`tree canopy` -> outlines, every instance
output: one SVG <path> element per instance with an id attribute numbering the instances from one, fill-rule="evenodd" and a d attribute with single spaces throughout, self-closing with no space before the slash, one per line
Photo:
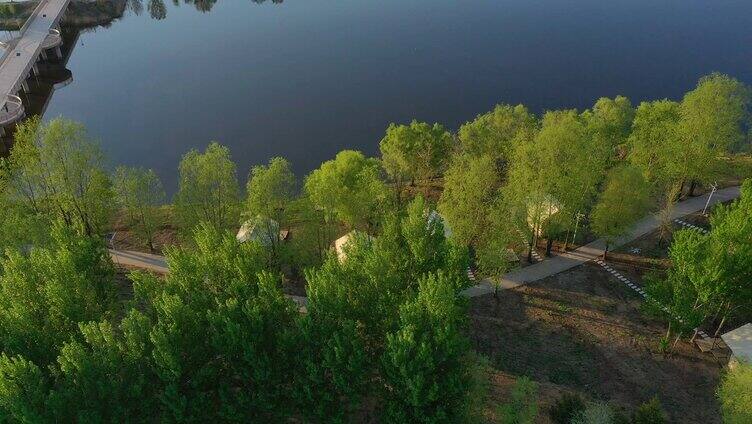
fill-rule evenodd
<path id="1" fill-rule="evenodd" d="M 379 161 L 371 158 L 367 158 L 360 152 L 346 150 L 337 154 L 334 159 L 325 162 L 308 176 L 305 182 L 305 190 L 314 205 L 327 213 L 330 218 L 338 220 L 353 228 L 358 227 L 366 227 L 375 223 L 378 214 L 377 210 L 387 199 L 387 189 L 381 178 Z"/>
<path id="2" fill-rule="evenodd" d="M 238 224 L 239 216 L 239 190 L 235 164 L 231 161 L 229 149 L 213 141 L 206 149 L 204 153 L 192 150 L 184 155 L 179 165 L 179 187 L 175 199 L 175 209 L 177 218 L 184 230 L 189 233 L 200 223 L 205 222 L 217 229 L 223 229 L 232 227 Z"/>
<path id="3" fill-rule="evenodd" d="M 440 175 L 446 167 L 452 149 L 453 139 L 452 135 L 440 124 L 431 125 L 413 120 L 409 125 L 400 125 L 390 124 L 380 144 L 383 165 L 389 176 L 397 180 L 429 179 Z"/>

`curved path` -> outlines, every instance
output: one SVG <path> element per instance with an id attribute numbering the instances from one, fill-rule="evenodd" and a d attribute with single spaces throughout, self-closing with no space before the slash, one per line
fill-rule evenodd
<path id="1" fill-rule="evenodd" d="M 599 239 L 572 251 L 557 255 L 551 258 L 546 258 L 542 262 L 509 272 L 502 279 L 499 285 L 503 288 L 513 288 L 557 274 L 587 262 L 600 259 L 604 251 L 605 243 L 604 239 Z M 111 250 L 110 254 L 115 263 L 128 267 L 145 269 L 156 273 L 165 274 L 169 272 L 167 262 L 163 256 L 131 251 Z M 616 248 L 658 229 L 660 225 L 660 220 L 656 214 L 646 218 L 635 224 L 629 233 L 617 240 L 611 247 Z M 672 220 L 700 211 L 704 208 L 708 198 L 707 194 L 677 203 L 671 216 Z M 494 283 L 487 279 L 463 291 L 463 295 L 470 297 L 475 297 L 493 293 L 494 289 Z M 726 202 L 737 198 L 740 194 L 740 187 L 736 186 L 723 189 L 716 191 L 711 200 L 710 205 Z M 307 304 L 307 297 L 288 295 L 303 311 Z"/>
<path id="2" fill-rule="evenodd" d="M 499 283 L 500 287 L 507 289 L 516 287 L 560 273 L 587 262 L 600 259 L 603 255 L 606 243 L 604 239 L 599 239 L 572 251 L 556 255 L 533 265 L 518 269 L 505 274 Z M 636 223 L 628 233 L 609 246 L 612 250 L 660 228 L 660 222 L 658 215 L 651 215 Z M 671 216 L 672 220 L 703 210 L 708 199 L 708 194 L 678 202 L 675 206 Z M 735 199 L 740 195 L 740 187 L 736 186 L 716 191 L 710 200 L 710 205 L 721 203 Z M 469 297 L 476 297 L 494 292 L 494 283 L 490 280 L 486 279 L 464 291 L 463 294 Z"/>

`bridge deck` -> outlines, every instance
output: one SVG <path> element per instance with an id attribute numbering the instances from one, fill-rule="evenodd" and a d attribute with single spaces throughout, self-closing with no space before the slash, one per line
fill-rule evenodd
<path id="1" fill-rule="evenodd" d="M 21 84 L 27 77 L 33 65 L 36 61 L 45 41 L 50 34 L 50 30 L 55 27 L 66 9 L 70 0 L 42 0 L 21 29 L 19 37 L 9 42 L 2 54 L 0 65 L 0 108 L 8 101 L 8 95 L 15 95 L 18 91 Z"/>

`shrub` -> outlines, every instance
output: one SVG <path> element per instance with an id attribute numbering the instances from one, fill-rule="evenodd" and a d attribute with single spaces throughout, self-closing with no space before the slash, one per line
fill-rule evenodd
<path id="1" fill-rule="evenodd" d="M 520 377 L 513 387 L 510 395 L 511 401 L 500 406 L 498 413 L 502 423 L 509 424 L 532 424 L 538 414 L 537 402 L 538 398 L 538 385 L 527 377 Z"/>
<path id="2" fill-rule="evenodd" d="M 584 410 L 577 414 L 571 422 L 573 424 L 613 424 L 614 422 L 615 414 L 612 408 L 605 402 L 597 402 L 591 404 Z"/>
<path id="3" fill-rule="evenodd" d="M 549 413 L 550 417 L 555 424 L 570 424 L 574 418 L 586 408 L 585 403 L 579 395 L 566 393 L 551 407 Z"/>
<path id="4" fill-rule="evenodd" d="M 648 402 L 643 403 L 634 413 L 633 418 L 633 424 L 663 424 L 668 422 L 666 414 L 663 410 L 657 395 Z"/>

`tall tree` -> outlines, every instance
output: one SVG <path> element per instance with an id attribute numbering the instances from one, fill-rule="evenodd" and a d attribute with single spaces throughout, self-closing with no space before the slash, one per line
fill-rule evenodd
<path id="1" fill-rule="evenodd" d="M 476 157 L 465 154 L 455 157 L 445 177 L 444 188 L 438 206 L 439 210 L 446 221 L 452 232 L 452 238 L 461 244 L 470 245 L 479 241 L 488 228 L 488 218 L 498 193 L 499 177 L 492 157 L 486 155 Z"/>
<path id="2" fill-rule="evenodd" d="M 252 168 L 247 185 L 247 196 L 245 214 L 249 220 L 256 220 L 256 225 L 263 226 L 260 230 L 264 232 L 264 239 L 268 240 L 273 262 L 277 263 L 280 259 L 281 239 L 280 229 L 288 226 L 292 213 L 291 203 L 294 199 L 296 187 L 296 180 L 289 163 L 285 158 L 277 157 L 270 160 L 268 166 L 256 166 Z"/>
<path id="3" fill-rule="evenodd" d="M 590 217 L 591 227 L 598 236 L 605 238 L 606 242 L 604 253 L 605 259 L 609 247 L 617 238 L 625 234 L 632 226 L 636 222 L 646 214 L 650 205 L 650 193 L 649 188 L 640 170 L 629 166 L 612 169 L 606 180 L 605 187 Z"/>
<path id="4" fill-rule="evenodd" d="M 593 148 L 594 139 L 588 132 L 582 118 L 573 110 L 546 112 L 543 119 L 541 129 L 533 140 L 517 146 L 504 191 L 504 201 L 510 205 L 516 222 L 523 223 L 529 237 L 529 249 L 530 253 L 539 234 L 548 238 L 547 254 L 551 249 L 553 239 L 574 224 L 574 217 L 588 207 L 596 193 L 598 185 L 603 177 L 607 161 L 605 150 Z"/>
<path id="5" fill-rule="evenodd" d="M 629 138 L 629 147 L 630 151 L 628 156 L 629 162 L 641 169 L 645 178 L 651 185 L 653 191 L 662 198 L 661 207 L 661 224 L 662 239 L 671 231 L 671 218 L 674 204 L 681 190 L 682 180 L 684 175 L 683 164 L 678 158 L 682 157 L 682 149 L 681 138 L 679 133 L 680 105 L 675 102 L 667 100 L 641 103 L 637 109 L 631 134 Z"/>
<path id="6" fill-rule="evenodd" d="M 202 154 L 194 149 L 184 155 L 179 166 L 179 190 L 175 199 L 175 208 L 177 217 L 184 230 L 191 232 L 200 222 L 205 222 L 217 229 L 229 228 L 238 224 L 239 212 L 239 190 L 235 164 L 231 161 L 229 149 L 213 141 Z"/>
<path id="7" fill-rule="evenodd" d="M 745 139 L 745 125 L 749 123 L 751 92 L 748 86 L 726 75 L 715 73 L 700 79 L 696 88 L 685 95 L 680 105 L 680 122 L 678 131 L 682 140 L 682 156 L 675 158 L 686 167 L 682 177 L 691 183 L 689 194 L 692 195 L 697 182 L 712 182 L 719 172 L 720 158 L 730 150 L 739 148 Z"/>
<path id="8" fill-rule="evenodd" d="M 21 355 L 43 368 L 55 360 L 59 348 L 78 332 L 78 323 L 111 317 L 116 310 L 116 291 L 113 266 L 103 242 L 98 239 L 78 236 L 69 227 L 59 224 L 52 228 L 52 240 L 48 246 L 32 249 L 28 255 L 17 252 L 10 252 L 0 265 L 3 271 L 0 275 L 0 349 L 8 355 Z"/>
<path id="9" fill-rule="evenodd" d="M 6 182 L 6 194 L 13 200 L 23 205 L 30 214 L 43 214 L 54 220 L 58 218 L 84 235 L 102 234 L 106 229 L 113 211 L 114 197 L 110 180 L 104 168 L 103 155 L 98 145 L 89 138 L 82 124 L 59 118 L 44 124 L 36 117 L 19 125 L 15 135 L 16 142 L 9 158 L 3 162 L 3 178 Z"/>
<path id="10" fill-rule="evenodd" d="M 385 423 L 421 422 L 430 423 L 462 421 L 468 400 L 467 393 L 471 383 L 466 355 L 469 351 L 469 344 L 462 332 L 463 314 L 451 283 L 438 274 L 427 276 L 420 280 L 417 298 L 402 305 L 399 312 L 399 330 L 388 335 L 382 364 L 386 386 Z"/>
<path id="11" fill-rule="evenodd" d="M 496 165 L 502 177 L 505 169 L 511 159 L 516 145 L 532 138 L 535 132 L 537 124 L 536 118 L 524 105 L 513 105 L 499 104 L 491 111 L 485 114 L 479 115 L 476 119 L 461 126 L 458 132 L 459 138 L 463 152 L 475 157 L 486 155 L 490 156 Z"/>
<path id="12" fill-rule="evenodd" d="M 375 223 L 379 214 L 377 209 L 387 200 L 388 192 L 381 178 L 379 162 L 375 159 L 367 158 L 360 152 L 346 150 L 337 154 L 333 160 L 326 161 L 306 178 L 305 185 L 305 190 L 313 204 L 324 211 L 329 219 L 334 219 L 340 221 L 353 228 L 358 227 L 369 227 Z"/>
<path id="13" fill-rule="evenodd" d="M 429 179 L 441 175 L 447 165 L 453 142 L 451 134 L 441 125 L 437 123 L 431 125 L 413 120 L 409 125 L 402 125 L 390 124 L 386 131 L 385 137 L 381 140 L 380 145 L 383 165 L 389 176 L 397 181 L 418 180 Z"/>
<path id="14" fill-rule="evenodd" d="M 613 99 L 607 98 L 600 98 L 591 109 L 582 113 L 591 136 L 595 138 L 593 147 L 597 149 L 606 149 L 611 160 L 613 161 L 618 158 L 626 147 L 626 143 L 631 130 L 635 114 L 635 110 L 632 105 L 629 99 L 623 96 L 618 96 Z"/>
<path id="15" fill-rule="evenodd" d="M 165 193 L 160 180 L 154 171 L 137 168 L 118 167 L 115 172 L 114 187 L 119 203 L 124 210 L 129 226 L 140 240 L 148 246 L 151 251 L 155 252 L 154 239 L 160 223 L 160 215 L 159 207 L 165 203 Z"/>

